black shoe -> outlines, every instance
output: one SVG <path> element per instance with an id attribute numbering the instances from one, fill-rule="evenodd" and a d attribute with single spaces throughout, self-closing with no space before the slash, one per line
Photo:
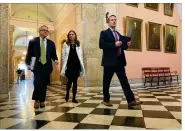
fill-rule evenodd
<path id="1" fill-rule="evenodd" d="M 40 108 L 44 108 L 45 106 L 44 102 L 41 102 L 40 104 Z"/>
<path id="2" fill-rule="evenodd" d="M 106 106 L 110 106 L 109 107 L 113 106 L 110 102 L 109 100 L 108 102 L 104 102 L 102 103 Z"/>
<path id="3" fill-rule="evenodd" d="M 74 103 L 78 103 L 79 102 L 75 99 L 71 101 Z"/>
<path id="4" fill-rule="evenodd" d="M 142 104 L 144 102 L 138 101 L 133 101 L 129 103 L 128 106 L 129 108 L 133 108 L 131 107 L 136 106 Z"/>
<path id="5" fill-rule="evenodd" d="M 67 93 L 65 99 L 67 103 L 69 99 L 69 94 Z"/>

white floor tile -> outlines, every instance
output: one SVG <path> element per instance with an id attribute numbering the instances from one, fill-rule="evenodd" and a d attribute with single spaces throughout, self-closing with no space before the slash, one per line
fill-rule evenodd
<path id="1" fill-rule="evenodd" d="M 32 117 L 32 119 L 39 120 L 47 120 L 51 121 L 59 117 L 65 113 L 53 112 L 45 112 L 43 113 L 42 113 L 36 116 Z"/>
<path id="2" fill-rule="evenodd" d="M 181 106 L 181 102 L 162 102 L 161 101 L 162 105 L 167 106 Z"/>
<path id="3" fill-rule="evenodd" d="M 118 109 L 115 115 L 116 116 L 126 116 L 139 117 L 143 117 L 142 110 L 132 110 L 122 109 Z"/>
<path id="4" fill-rule="evenodd" d="M 45 108 L 34 109 L 36 110 L 34 111 L 47 111 L 53 108 L 55 108 L 55 106 L 45 106 Z"/>
<path id="5" fill-rule="evenodd" d="M 112 125 L 108 128 L 111 130 L 145 130 L 145 128 L 132 127 L 122 126 L 114 126 Z"/>
<path id="6" fill-rule="evenodd" d="M 74 103 L 69 102 L 65 103 L 57 106 L 62 107 L 75 107 L 81 104 L 79 103 Z"/>
<path id="7" fill-rule="evenodd" d="M 82 120 L 81 123 L 97 124 L 104 125 L 110 125 L 112 121 L 114 116 L 109 116 L 111 115 L 107 116 L 109 115 L 96 115 L 90 114 Z"/>
<path id="8" fill-rule="evenodd" d="M 95 108 L 88 108 L 80 107 L 76 107 L 74 108 L 69 111 L 68 112 L 68 113 L 72 113 L 83 114 L 87 114 L 91 113 L 94 109 Z"/>
<path id="9" fill-rule="evenodd" d="M 0 117 L 8 117 L 16 114 L 22 111 L 14 110 L 6 110 L 1 112 L 0 113 Z"/>
<path id="10" fill-rule="evenodd" d="M 159 111 L 168 111 L 164 106 L 160 105 L 141 105 L 142 110 L 146 110 Z"/>
<path id="11" fill-rule="evenodd" d="M 151 101 L 158 102 L 159 100 L 155 98 L 139 98 L 140 101 Z"/>
<path id="12" fill-rule="evenodd" d="M 170 111 L 171 114 L 177 119 L 181 119 L 182 117 L 182 113 L 180 112 Z"/>
<path id="13" fill-rule="evenodd" d="M 24 119 L 20 119 L 10 118 L 3 118 L 5 119 L 1 119 L 0 122 L 0 129 L 3 129 L 8 128 L 21 122 L 25 120 Z"/>
<path id="14" fill-rule="evenodd" d="M 98 103 L 98 104 L 102 102 L 104 100 L 88 100 L 83 103 Z"/>
<path id="15" fill-rule="evenodd" d="M 15 108 L 21 106 L 19 105 L 4 105 L 6 106 L 1 106 L 0 109 L 5 110 L 7 110 Z"/>
<path id="16" fill-rule="evenodd" d="M 169 119 L 155 118 L 144 118 L 146 128 L 150 128 L 161 129 L 171 129 L 169 130 L 176 129 L 181 129 L 181 125 L 177 120 L 173 119 Z"/>

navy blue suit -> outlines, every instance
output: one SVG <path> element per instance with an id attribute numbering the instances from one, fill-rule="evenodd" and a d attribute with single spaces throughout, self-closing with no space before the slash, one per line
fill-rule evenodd
<path id="1" fill-rule="evenodd" d="M 127 50 L 128 48 L 127 42 L 131 40 L 130 39 L 129 37 L 122 36 L 118 31 L 117 34 L 119 35 L 119 39 L 122 43 L 121 47 L 121 53 L 118 57 L 117 53 L 117 49 L 118 49 L 115 44 L 116 41 L 114 36 L 113 33 L 110 28 L 104 31 L 101 31 L 100 35 L 99 44 L 99 48 L 103 50 L 102 63 L 101 65 L 104 67 L 103 80 L 103 87 L 104 101 L 106 102 L 110 101 L 109 89 L 110 87 L 111 80 L 114 74 L 115 73 L 116 73 L 120 82 L 128 103 L 129 103 L 135 100 L 135 98 L 133 92 L 131 91 L 125 71 L 126 61 L 124 50 Z"/>
<path id="2" fill-rule="evenodd" d="M 51 74 L 53 69 L 52 65 L 52 61 L 58 60 L 56 53 L 56 50 L 54 42 L 48 39 L 47 38 L 46 51 L 46 59 L 47 61 L 45 65 L 41 64 L 40 59 L 41 54 L 40 49 L 40 39 L 41 38 L 37 37 L 32 40 L 29 41 L 29 44 L 27 52 L 26 59 L 25 61 L 27 65 L 30 65 L 31 59 L 32 57 L 36 57 L 36 60 L 35 65 L 33 70 L 34 76 L 34 90 L 32 98 L 34 100 L 40 100 L 38 101 L 43 102 L 45 101 L 47 85 L 48 85 L 50 77 L 50 73 Z"/>

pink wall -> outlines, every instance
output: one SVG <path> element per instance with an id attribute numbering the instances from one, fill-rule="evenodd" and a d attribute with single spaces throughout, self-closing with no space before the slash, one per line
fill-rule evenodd
<path id="1" fill-rule="evenodd" d="M 144 8 L 144 4 L 139 4 L 138 8 L 134 7 L 124 4 L 119 4 L 118 7 L 118 17 L 119 25 L 118 30 L 122 31 L 121 34 L 124 34 L 124 29 L 123 18 L 126 18 L 126 16 L 134 17 L 136 18 L 143 19 L 143 38 L 142 52 L 131 51 L 127 51 L 125 52 L 127 59 L 127 74 L 128 78 L 141 78 L 141 73 L 142 75 L 141 68 L 144 67 L 169 67 L 173 70 L 177 70 L 179 75 L 181 75 L 181 25 L 181 21 L 176 6 L 174 6 L 174 12 L 173 17 L 165 16 L 163 12 L 164 12 L 163 4 L 159 4 L 159 12 L 158 12 Z M 178 26 L 177 43 L 177 54 L 172 54 L 164 53 L 163 42 L 163 36 L 162 39 L 162 51 L 160 52 L 151 51 L 147 51 L 146 46 L 146 30 L 145 25 L 148 21 L 158 23 L 163 25 L 168 24 L 174 25 Z M 163 30 L 161 33 L 163 34 Z"/>

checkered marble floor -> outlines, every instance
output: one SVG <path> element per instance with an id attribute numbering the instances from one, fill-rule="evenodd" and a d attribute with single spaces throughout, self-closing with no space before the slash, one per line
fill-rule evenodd
<path id="1" fill-rule="evenodd" d="M 142 87 L 132 88 L 136 98 L 139 101 L 143 101 L 143 104 L 132 109 L 128 109 L 125 97 L 122 91 L 120 90 L 111 91 L 111 102 L 113 103 L 113 107 L 107 107 L 102 104 L 103 95 L 102 90 L 93 90 L 91 91 L 79 90 L 77 94 L 77 99 L 80 103 L 75 104 L 70 101 L 66 103 L 64 98 L 65 96 L 65 87 L 55 86 L 49 86 L 47 93 L 46 107 L 39 109 L 33 109 L 33 101 L 31 100 L 31 96 L 33 89 L 32 85 L 28 83 L 24 83 L 19 86 L 17 91 L 23 91 L 18 95 L 13 93 L 10 100 L 3 100 L 0 104 L 0 129 L 181 129 L 181 89 L 178 87 Z M 71 101 L 72 94 L 71 92 L 70 97 Z"/>

